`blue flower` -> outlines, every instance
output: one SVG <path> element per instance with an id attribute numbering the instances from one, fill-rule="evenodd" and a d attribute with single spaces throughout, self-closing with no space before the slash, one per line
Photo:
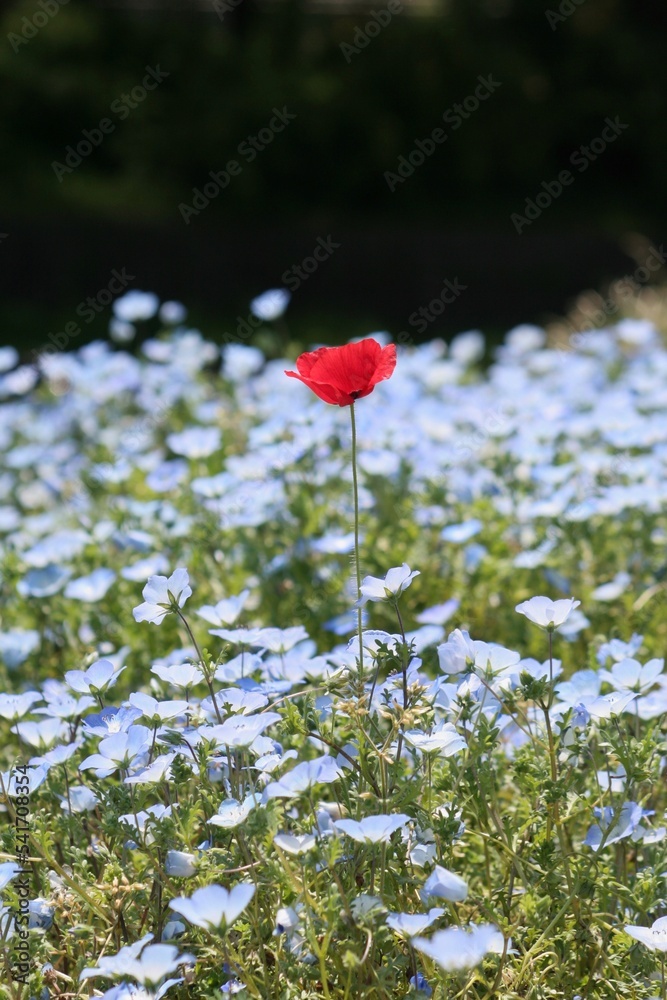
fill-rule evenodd
<path id="1" fill-rule="evenodd" d="M 414 989 L 425 994 L 426 997 L 431 997 L 433 991 L 425 977 L 421 972 L 417 972 L 416 976 L 412 976 L 409 981 L 409 985 Z"/>

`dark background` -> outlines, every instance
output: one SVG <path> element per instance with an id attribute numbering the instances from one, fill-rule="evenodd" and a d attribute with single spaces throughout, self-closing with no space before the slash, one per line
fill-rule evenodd
<path id="1" fill-rule="evenodd" d="M 632 272 L 643 259 L 632 252 L 642 236 L 660 247 L 667 217 L 666 102 L 663 13 L 656 0 L 457 0 L 409 3 L 359 52 L 342 51 L 385 5 L 243 1 L 225 11 L 221 3 L 89 2 L 70 0 L 36 30 L 26 24 L 55 8 L 57 0 L 0 3 L 0 342 L 30 348 L 75 318 L 76 305 L 108 284 L 112 269 L 125 267 L 136 278 L 130 286 L 182 300 L 207 337 L 233 334 L 253 295 L 282 283 L 281 274 L 310 254 L 319 236 L 341 245 L 296 291 L 287 316 L 291 333 L 303 341 L 338 340 L 379 329 L 415 331 L 407 317 L 439 293 L 447 277 L 467 288 L 423 334 L 423 338 L 479 326 L 494 337 L 520 321 L 542 322 L 566 310 L 576 294 Z M 234 157 L 244 168 L 205 210 L 185 224 L 178 208 Z M 568 167 L 575 181 L 518 236 L 510 217 Z M 449 137 L 392 194 L 384 176 L 439 126 Z M 52 166 L 107 116 L 116 126 L 78 167 L 58 180 Z M 297 116 L 250 164 L 238 152 L 239 143 L 268 125 L 276 107 Z M 443 113 L 473 93 L 481 75 L 502 84 L 456 131 L 443 122 Z M 568 162 L 573 152 L 602 134 L 607 116 L 628 126 L 582 174 Z M 109 108 L 157 65 L 170 75 L 121 121 Z M 81 337 L 105 335 L 109 309 Z"/>

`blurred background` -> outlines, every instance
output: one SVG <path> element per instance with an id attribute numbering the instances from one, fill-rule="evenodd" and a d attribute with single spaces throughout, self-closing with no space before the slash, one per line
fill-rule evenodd
<path id="1" fill-rule="evenodd" d="M 359 3 L 342 0 L 67 0 L 25 0 L 0 3 L 0 342 L 29 350 L 75 321 L 81 329 L 77 343 L 106 333 L 111 312 L 106 293 L 115 271 L 128 277 L 127 289 L 149 290 L 187 304 L 190 320 L 210 338 L 233 338 L 249 311 L 249 300 L 267 288 L 285 286 L 294 293 L 286 318 L 293 340 L 333 343 L 379 329 L 418 340 L 479 327 L 493 338 L 519 322 L 544 322 L 569 310 L 580 293 L 632 274 L 639 288 L 660 280 L 667 213 L 666 72 L 661 5 L 651 0 L 423 0 Z M 91 296 L 94 314 L 80 307 Z"/>

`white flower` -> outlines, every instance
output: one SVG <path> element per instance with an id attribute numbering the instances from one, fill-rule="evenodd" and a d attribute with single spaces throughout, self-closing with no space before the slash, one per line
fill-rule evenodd
<path id="1" fill-rule="evenodd" d="M 667 917 L 661 917 L 654 921 L 651 927 L 647 927 L 635 925 L 627 925 L 624 929 L 627 934 L 643 944 L 652 951 L 663 953 L 667 953 Z"/>
<path id="2" fill-rule="evenodd" d="M 590 827 L 583 843 L 596 851 L 603 845 L 608 846 L 633 835 L 645 814 L 641 806 L 634 802 L 624 801 L 618 816 L 612 807 L 596 808 L 594 811 L 600 822 Z"/>
<path id="3" fill-rule="evenodd" d="M 0 347 L 0 373 L 3 373 L 9 370 L 18 364 L 20 357 L 18 351 L 13 347 L 7 346 L 5 347 Z"/>
<path id="4" fill-rule="evenodd" d="M 132 324 L 112 317 L 109 323 L 109 334 L 112 340 L 116 343 L 123 344 L 131 342 L 136 335 L 136 327 Z"/>
<path id="5" fill-rule="evenodd" d="M 159 298 L 154 294 L 133 289 L 115 300 L 112 307 L 114 315 L 118 320 L 128 323 L 150 319 L 156 314 L 159 304 Z"/>
<path id="6" fill-rule="evenodd" d="M 526 616 L 529 620 L 548 631 L 552 631 L 564 623 L 572 611 L 582 603 L 573 598 L 567 599 L 553 600 L 544 596 L 536 596 L 515 606 L 517 612 Z"/>
<path id="7" fill-rule="evenodd" d="M 474 668 L 477 653 L 474 644 L 466 630 L 455 629 L 448 637 L 446 642 L 437 647 L 440 670 L 447 675 L 458 674 Z"/>
<path id="8" fill-rule="evenodd" d="M 169 907 L 184 917 L 193 925 L 212 931 L 230 926 L 234 923 L 249 904 L 255 893 L 255 886 L 249 883 L 239 883 L 230 890 L 226 889 L 219 885 L 210 885 L 196 891 L 190 898 L 179 897 L 169 902 Z"/>
<path id="9" fill-rule="evenodd" d="M 466 748 L 466 739 L 458 733 L 452 723 L 444 723 L 429 733 L 424 733 L 419 730 L 409 730 L 404 733 L 405 743 L 424 753 L 437 753 L 445 758 L 451 756 Z"/>
<path id="10" fill-rule="evenodd" d="M 277 781 L 269 783 L 264 790 L 265 799 L 280 797 L 285 798 L 293 798 L 317 784 L 334 782 L 341 774 L 341 770 L 333 758 L 327 755 L 299 764 Z"/>
<path id="11" fill-rule="evenodd" d="M 119 675 L 126 667 L 116 670 L 113 662 L 107 659 L 102 659 L 95 662 L 84 671 L 74 670 L 65 672 L 65 681 L 72 690 L 82 694 L 90 694 L 103 693 L 114 685 Z"/>
<path id="12" fill-rule="evenodd" d="M 363 606 L 369 601 L 377 602 L 379 601 L 396 600 L 401 593 L 407 588 L 415 577 L 419 575 L 419 571 L 411 571 L 407 563 L 403 563 L 401 567 L 394 567 L 389 570 L 384 578 L 368 576 L 363 579 L 361 586 L 361 597 L 355 606 Z"/>
<path id="13" fill-rule="evenodd" d="M 170 973 L 174 971 L 183 963 L 192 963 L 196 960 L 193 955 L 186 953 L 180 954 L 177 946 L 166 944 L 156 944 L 143 947 L 154 935 L 148 934 L 133 945 L 122 948 L 116 955 L 100 957 L 97 966 L 84 969 L 79 976 L 81 980 L 101 975 L 109 977 L 120 976 L 127 976 L 144 985 L 157 986 Z M 141 958 L 137 957 L 141 951 Z"/>
<path id="14" fill-rule="evenodd" d="M 290 292 L 283 288 L 277 288 L 268 290 L 260 295 L 251 300 L 250 305 L 251 312 L 256 316 L 266 322 L 270 322 L 282 316 L 286 309 L 291 298 Z"/>
<path id="15" fill-rule="evenodd" d="M 470 969 L 479 964 L 487 953 L 502 954 L 505 944 L 504 937 L 497 927 L 491 924 L 475 925 L 470 924 L 468 928 L 452 927 L 436 933 L 431 939 L 419 937 L 411 939 L 411 945 L 417 950 L 433 959 L 443 970 L 452 972 Z"/>
<path id="16" fill-rule="evenodd" d="M 183 663 L 164 666 L 162 665 L 155 665 L 151 668 L 151 672 L 155 674 L 160 678 L 174 687 L 180 687 L 187 688 L 195 686 L 204 680 L 204 676 L 200 667 L 190 663 Z"/>
<path id="17" fill-rule="evenodd" d="M 423 903 L 432 897 L 440 898 L 455 902 L 463 901 L 467 898 L 468 890 L 467 883 L 458 875 L 436 864 L 435 869 L 426 881 L 423 888 L 419 893 Z"/>
<path id="18" fill-rule="evenodd" d="M 184 305 L 177 301 L 170 300 L 162 303 L 159 312 L 159 317 L 161 321 L 167 325 L 176 325 L 183 322 L 187 315 L 187 311 Z"/>
<path id="19" fill-rule="evenodd" d="M 9 861 L 9 862 L 0 863 L 0 890 L 4 889 L 14 877 L 22 872 L 21 866 L 13 862 Z"/>
<path id="20" fill-rule="evenodd" d="M 289 934 L 293 933 L 299 925 L 301 920 L 300 911 L 302 908 L 302 904 L 297 904 L 297 908 L 289 907 L 282 907 L 278 909 L 276 916 L 276 921 L 273 936 L 279 936 L 284 933 Z"/>
<path id="21" fill-rule="evenodd" d="M 389 913 L 386 921 L 388 926 L 398 934 L 403 937 L 410 937 L 421 934 L 441 916 L 445 913 L 444 909 L 437 907 L 432 909 L 427 913 L 418 914 L 394 913 Z"/>
<path id="22" fill-rule="evenodd" d="M 280 850 L 292 855 L 298 855 L 306 853 L 314 847 L 316 843 L 316 838 L 313 834 L 298 835 L 282 834 L 274 835 L 273 842 Z"/>
<path id="23" fill-rule="evenodd" d="M 175 751 L 157 756 L 147 767 L 141 767 L 132 774 L 124 779 L 124 784 L 140 784 L 157 783 L 163 780 L 167 781 L 172 777 L 171 770 L 171 765 L 176 755 Z"/>
<path id="24" fill-rule="evenodd" d="M 104 597 L 116 578 L 115 572 L 107 568 L 98 568 L 90 574 L 71 581 L 67 584 L 64 594 L 66 598 L 74 599 L 89 603 L 97 602 Z"/>
<path id="25" fill-rule="evenodd" d="M 218 746 L 227 747 L 243 747 L 250 746 L 261 733 L 275 723 L 281 720 L 281 716 L 275 712 L 267 712 L 256 715 L 244 715 L 232 716 L 219 725 L 200 727 L 199 735 L 215 742 Z"/>
<path id="26" fill-rule="evenodd" d="M 197 426 L 187 428 L 180 432 L 168 435 L 167 440 L 168 447 L 176 454 L 189 458 L 206 458 L 218 451 L 221 444 L 221 435 L 219 429 L 215 427 L 203 427 Z"/>
<path id="27" fill-rule="evenodd" d="M 0 717 L 10 720 L 17 720 L 27 713 L 35 702 L 42 700 L 42 696 L 39 692 L 33 691 L 28 691 L 21 694 L 12 694 L 0 693 Z"/>
<path id="28" fill-rule="evenodd" d="M 142 715 L 151 720 L 158 719 L 161 721 L 172 719 L 185 713 L 188 709 L 189 705 L 187 701 L 181 700 L 173 700 L 160 702 L 148 695 L 141 692 L 133 692 L 130 696 L 129 701 L 131 706 L 141 712 Z"/>
<path id="29" fill-rule="evenodd" d="M 630 690 L 641 693 L 645 693 L 652 688 L 664 670 L 664 658 L 655 658 L 642 665 L 638 660 L 627 658 L 613 664 L 611 671 L 604 669 L 600 670 L 600 676 L 614 687 L 617 691 Z"/>
<path id="30" fill-rule="evenodd" d="M 92 791 L 86 786 L 70 786 L 69 791 L 69 796 L 59 796 L 61 803 L 61 808 L 66 812 L 79 813 L 93 810 L 98 803 L 98 799 Z"/>
<path id="31" fill-rule="evenodd" d="M 197 614 L 216 627 L 222 627 L 232 625 L 235 623 L 244 607 L 250 594 L 250 590 L 246 589 L 237 596 L 222 599 L 215 605 L 205 605 L 198 610 Z"/>
<path id="32" fill-rule="evenodd" d="M 165 862 L 165 871 L 167 875 L 177 877 L 186 877 L 195 874 L 197 868 L 195 855 L 185 852 L 174 850 L 169 850 L 166 855 Z"/>
<path id="33" fill-rule="evenodd" d="M 168 614 L 177 607 L 182 608 L 192 593 L 189 583 L 189 578 L 187 570 L 183 568 L 177 568 L 169 578 L 162 576 L 151 576 L 143 590 L 144 602 L 133 609 L 134 617 L 137 622 L 148 621 L 159 625 Z"/>
<path id="34" fill-rule="evenodd" d="M 123 814 L 118 817 L 119 821 L 125 822 L 143 837 L 145 845 L 151 845 L 154 841 L 154 836 L 151 828 L 157 823 L 162 820 L 170 817 L 172 812 L 172 807 L 160 804 L 156 804 L 145 810 L 135 813 Z"/>
<path id="35" fill-rule="evenodd" d="M 98 749 L 98 753 L 90 755 L 79 766 L 79 770 L 94 769 L 98 777 L 107 777 L 119 768 L 127 769 L 140 767 L 145 764 L 152 735 L 150 730 L 146 727 L 138 725 L 133 725 L 125 732 L 120 732 L 101 740 Z"/>
<path id="36" fill-rule="evenodd" d="M 259 799 L 255 795 L 249 794 L 242 803 L 233 798 L 224 800 L 220 805 L 217 813 L 208 821 L 212 825 L 217 826 L 227 829 L 232 829 L 238 826 L 245 821 L 249 814 L 259 803 Z"/>
<path id="37" fill-rule="evenodd" d="M 344 818 L 332 824 L 337 831 L 341 831 L 357 842 L 370 844 L 381 843 L 387 843 L 396 831 L 403 828 L 410 820 L 409 816 L 401 814 L 386 815 L 382 814 L 363 818 L 360 822 Z"/>

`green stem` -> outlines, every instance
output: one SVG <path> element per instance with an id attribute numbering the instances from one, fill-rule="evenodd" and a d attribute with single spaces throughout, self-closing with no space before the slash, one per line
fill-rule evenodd
<path id="1" fill-rule="evenodd" d="M 208 687 L 213 707 L 219 724 L 222 724 L 223 720 L 216 700 L 211 678 L 208 668 L 198 643 L 187 620 L 179 608 L 175 606 L 175 611 L 182 622 L 194 647 L 202 667 L 206 683 Z"/>
<path id="2" fill-rule="evenodd" d="M 353 490 L 355 563 L 358 602 L 361 602 L 361 577 L 359 535 L 359 508 L 357 462 L 357 446 L 356 423 L 354 401 L 350 405 L 351 431 L 351 447 Z M 357 625 L 359 648 L 359 667 L 360 679 L 363 675 L 362 615 L 362 606 L 358 603 L 357 612 Z"/>

